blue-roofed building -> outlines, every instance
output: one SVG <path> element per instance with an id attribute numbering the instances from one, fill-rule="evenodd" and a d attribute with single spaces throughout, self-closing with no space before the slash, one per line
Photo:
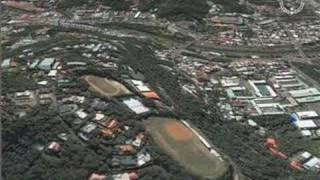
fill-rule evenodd
<path id="1" fill-rule="evenodd" d="M 290 124 L 291 122 L 292 124 L 300 119 L 298 118 L 300 117 L 296 117 L 298 116 L 294 113 L 292 113 L 289 117 Z"/>
<path id="2" fill-rule="evenodd" d="M 48 71 L 52 69 L 53 64 L 55 63 L 55 59 L 53 58 L 45 58 L 38 66 L 39 69 Z"/>

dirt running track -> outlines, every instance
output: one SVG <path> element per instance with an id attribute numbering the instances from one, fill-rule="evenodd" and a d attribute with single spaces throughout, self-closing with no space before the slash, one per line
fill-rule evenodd
<path id="1" fill-rule="evenodd" d="M 92 90 L 93 90 L 106 97 L 109 98 L 125 95 L 128 95 L 132 93 L 125 87 L 125 86 L 118 82 L 113 80 L 99 77 L 93 76 L 86 76 L 84 78 L 89 85 L 91 86 Z"/>
<path id="2" fill-rule="evenodd" d="M 151 136 L 158 145 L 162 149 L 175 160 L 177 161 L 188 170 L 193 173 L 205 179 L 219 180 L 223 178 L 228 172 L 229 168 L 229 163 L 225 160 L 221 160 L 209 151 L 207 148 L 193 132 L 183 124 L 178 121 L 174 119 L 154 117 L 151 117 L 144 121 L 146 126 L 147 130 Z"/>

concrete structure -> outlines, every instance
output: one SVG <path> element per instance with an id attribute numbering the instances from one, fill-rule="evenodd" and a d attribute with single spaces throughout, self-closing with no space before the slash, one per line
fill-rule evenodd
<path id="1" fill-rule="evenodd" d="M 88 64 L 85 62 L 71 61 L 73 62 L 67 62 L 66 65 L 69 66 L 85 66 Z"/>
<path id="2" fill-rule="evenodd" d="M 275 91 L 273 90 L 271 86 L 269 86 L 265 80 L 249 80 L 248 82 L 251 86 L 253 89 L 255 93 L 258 97 L 276 97 L 277 95 Z"/>
<path id="3" fill-rule="evenodd" d="M 271 102 L 272 99 L 268 98 L 264 99 L 256 99 L 251 101 L 251 102 L 253 106 L 256 110 L 259 116 L 260 115 L 275 115 L 284 114 L 285 112 L 284 108 L 279 103 Z M 262 101 L 271 101 L 265 103 Z"/>
<path id="4" fill-rule="evenodd" d="M 249 91 L 244 87 L 243 86 L 239 87 L 241 86 L 237 86 L 235 87 L 231 87 L 227 89 L 226 88 L 226 92 L 229 98 L 232 99 L 252 99 L 255 97 L 251 95 L 250 95 Z"/>
<path id="5" fill-rule="evenodd" d="M 320 159 L 317 157 L 313 157 L 305 163 L 303 165 L 304 168 L 308 170 L 315 171 L 319 171 L 320 169 Z"/>
<path id="6" fill-rule="evenodd" d="M 299 121 L 295 122 L 295 125 L 300 129 L 312 129 L 317 128 L 317 125 L 312 121 L 314 120 L 306 120 L 302 121 Z"/>
<path id="7" fill-rule="evenodd" d="M 131 99 L 123 100 L 123 103 L 130 109 L 137 114 L 142 114 L 150 111 L 150 109 L 144 106 L 139 100 L 133 98 L 129 98 Z"/>
<path id="8" fill-rule="evenodd" d="M 230 87 L 239 86 L 240 82 L 239 78 L 235 76 L 231 77 L 223 77 L 220 81 L 220 82 L 223 88 L 224 87 Z"/>
<path id="9" fill-rule="evenodd" d="M 308 97 L 298 98 L 295 100 L 299 103 L 306 103 L 319 102 L 320 100 L 320 96 L 314 96 L 312 97 Z"/>
<path id="10" fill-rule="evenodd" d="M 302 135 L 303 136 L 311 136 L 316 133 L 317 130 L 320 129 L 320 125 L 319 121 L 320 117 L 318 113 L 314 111 L 302 111 L 304 112 L 300 112 L 292 113 L 289 119 L 291 123 L 295 125 L 298 129 L 299 128 Z"/>
<path id="11" fill-rule="evenodd" d="M 297 112 L 295 113 L 297 117 L 298 118 L 300 119 L 298 120 L 302 120 L 309 119 L 318 118 L 319 116 L 319 114 L 315 111 L 303 111 L 301 112 Z"/>
<path id="12" fill-rule="evenodd" d="M 1 65 L 1 68 L 9 68 L 11 63 L 11 59 L 4 59 Z"/>
<path id="13" fill-rule="evenodd" d="M 57 70 L 50 70 L 49 74 L 48 72 L 48 77 L 56 77 L 57 73 Z"/>
<path id="14" fill-rule="evenodd" d="M 38 59 L 36 59 L 30 66 L 31 69 L 35 69 L 39 63 L 41 61 Z"/>
<path id="15" fill-rule="evenodd" d="M 53 58 L 45 58 L 38 66 L 39 69 L 48 71 L 51 70 L 52 67 L 55 62 L 55 59 Z"/>
<path id="16" fill-rule="evenodd" d="M 129 80 L 127 81 L 131 84 L 133 84 L 133 85 L 137 91 L 142 92 L 148 92 L 152 90 L 147 86 L 146 86 L 144 82 L 139 80 Z"/>
<path id="17" fill-rule="evenodd" d="M 312 96 L 320 96 L 320 93 L 318 89 L 314 88 L 309 88 L 300 90 L 289 91 L 289 93 L 290 95 L 295 98 L 300 98 Z"/>

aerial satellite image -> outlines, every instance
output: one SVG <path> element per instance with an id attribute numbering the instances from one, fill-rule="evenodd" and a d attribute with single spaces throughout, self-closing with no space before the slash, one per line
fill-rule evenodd
<path id="1" fill-rule="evenodd" d="M 0 2 L 0 92 L 1 180 L 320 180 L 320 0 L 5 0 Z"/>

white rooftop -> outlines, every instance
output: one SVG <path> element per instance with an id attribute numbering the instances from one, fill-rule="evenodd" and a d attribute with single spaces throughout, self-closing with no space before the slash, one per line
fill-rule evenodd
<path id="1" fill-rule="evenodd" d="M 83 111 L 83 109 L 79 110 L 76 112 L 76 114 L 77 116 L 82 119 L 86 118 L 88 115 L 88 114 Z"/>
<path id="2" fill-rule="evenodd" d="M 50 72 L 48 74 L 49 77 L 55 77 L 57 74 L 57 70 L 50 70 Z"/>
<path id="3" fill-rule="evenodd" d="M 295 98 L 303 97 L 312 96 L 320 95 L 320 93 L 318 89 L 314 88 L 306 88 L 308 89 L 297 90 L 289 91 L 290 95 Z"/>
<path id="4" fill-rule="evenodd" d="M 240 82 L 238 77 L 222 77 L 224 78 L 220 80 L 221 84 L 223 87 L 228 87 L 237 86 L 241 83 Z"/>
<path id="5" fill-rule="evenodd" d="M 48 81 L 40 81 L 38 82 L 37 83 L 37 84 L 42 85 L 47 85 L 48 83 Z"/>
<path id="6" fill-rule="evenodd" d="M 148 87 L 144 85 L 140 85 L 135 87 L 141 92 L 151 91 L 152 90 Z"/>
<path id="7" fill-rule="evenodd" d="M 311 120 L 306 120 L 302 121 L 296 121 L 295 124 L 298 128 L 303 129 L 315 128 L 318 126 Z"/>
<path id="8" fill-rule="evenodd" d="M 311 157 L 312 156 L 311 153 L 307 152 L 303 152 L 301 155 L 302 157 L 307 159 Z"/>
<path id="9" fill-rule="evenodd" d="M 302 130 L 301 133 L 301 135 L 306 137 L 311 136 L 312 136 L 312 132 L 309 130 Z"/>
<path id="10" fill-rule="evenodd" d="M 142 85 L 144 85 L 143 81 L 137 80 L 131 80 L 132 83 L 137 86 Z"/>
<path id="11" fill-rule="evenodd" d="M 316 157 L 311 158 L 308 162 L 306 162 L 303 166 L 307 169 L 315 168 L 319 169 L 320 167 L 320 159 Z"/>
<path id="12" fill-rule="evenodd" d="M 149 111 L 149 108 L 145 107 L 139 100 L 132 98 L 125 100 L 122 102 L 125 104 L 133 111 L 137 114 L 141 114 Z"/>
<path id="13" fill-rule="evenodd" d="M 300 120 L 314 118 L 319 116 L 317 112 L 315 111 L 305 111 L 301 112 L 296 112 L 296 114 Z"/>

